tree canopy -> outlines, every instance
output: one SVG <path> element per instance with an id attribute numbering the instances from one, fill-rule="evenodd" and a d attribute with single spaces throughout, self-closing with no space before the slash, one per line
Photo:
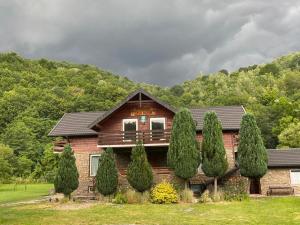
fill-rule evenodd
<path id="1" fill-rule="evenodd" d="M 104 111 L 110 109 L 122 100 L 131 92 L 142 87 L 158 98 L 176 107 L 196 107 L 230 105 L 242 105 L 255 116 L 262 135 L 263 140 L 267 148 L 275 148 L 279 146 L 297 146 L 297 136 L 293 135 L 287 139 L 288 130 L 295 130 L 296 118 L 300 119 L 300 52 L 281 57 L 265 65 L 254 65 L 238 69 L 237 71 L 227 73 L 223 71 L 211 74 L 200 74 L 193 79 L 169 88 L 133 82 L 125 77 L 119 76 L 90 65 L 82 65 L 65 62 L 52 61 L 45 59 L 33 60 L 25 59 L 15 53 L 0 53 L 0 143 L 7 145 L 13 150 L 13 159 L 9 161 L 8 166 L 12 169 L 14 176 L 27 176 L 28 172 L 22 173 L 18 166 L 25 162 L 29 166 L 29 173 L 33 172 L 39 163 L 43 168 L 42 160 L 49 145 L 53 139 L 46 136 L 52 128 L 65 112 L 96 111 Z"/>

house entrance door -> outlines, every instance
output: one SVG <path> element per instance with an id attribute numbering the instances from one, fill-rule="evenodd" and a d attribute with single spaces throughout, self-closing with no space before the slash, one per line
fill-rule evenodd
<path id="1" fill-rule="evenodd" d="M 251 179 L 250 182 L 250 194 L 261 194 L 260 179 Z"/>

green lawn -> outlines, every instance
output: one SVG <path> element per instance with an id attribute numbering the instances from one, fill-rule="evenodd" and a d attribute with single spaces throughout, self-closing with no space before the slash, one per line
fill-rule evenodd
<path id="1" fill-rule="evenodd" d="M 146 204 L 142 205 L 125 205 L 97 204 L 87 208 L 75 209 L 73 207 L 83 207 L 85 203 L 70 203 L 72 204 L 48 203 L 0 208 L 0 224 L 26 224 L 30 225 L 39 224 L 70 224 L 74 225 L 81 224 L 170 224 L 174 225 L 193 224 L 280 224 L 300 224 L 300 198 L 292 197 L 287 197 L 283 198 L 271 198 L 238 202 L 225 202 L 205 204 L 185 204 L 163 205 Z"/>
<path id="2" fill-rule="evenodd" d="M 30 184 L 26 185 L 26 191 L 25 189 L 25 185 L 19 183 L 16 187 L 14 184 L 0 184 L 0 205 L 4 203 L 21 201 L 35 199 L 49 194 L 49 190 L 53 188 L 53 184 Z"/>

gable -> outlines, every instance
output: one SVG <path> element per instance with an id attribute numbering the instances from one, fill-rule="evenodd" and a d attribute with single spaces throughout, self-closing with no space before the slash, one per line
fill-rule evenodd
<path id="1" fill-rule="evenodd" d="M 147 92 L 143 90 L 138 90 L 129 95 L 125 100 L 120 103 L 115 107 L 109 111 L 100 116 L 93 122 L 89 125 L 89 128 L 92 129 L 97 130 L 97 125 L 106 119 L 110 117 L 115 113 L 120 110 L 122 110 L 125 106 L 125 105 L 130 103 L 134 103 L 141 106 L 146 102 L 151 101 L 159 105 L 166 110 L 171 111 L 174 115 L 177 111 L 172 107 L 165 103 L 157 99 L 153 96 Z"/>

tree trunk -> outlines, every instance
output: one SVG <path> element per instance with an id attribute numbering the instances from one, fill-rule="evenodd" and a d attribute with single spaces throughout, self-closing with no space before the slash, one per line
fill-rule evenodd
<path id="1" fill-rule="evenodd" d="M 185 180 L 185 189 L 189 188 L 188 187 L 188 182 L 189 181 Z"/>
<path id="2" fill-rule="evenodd" d="M 214 198 L 217 194 L 217 177 L 214 177 Z"/>

